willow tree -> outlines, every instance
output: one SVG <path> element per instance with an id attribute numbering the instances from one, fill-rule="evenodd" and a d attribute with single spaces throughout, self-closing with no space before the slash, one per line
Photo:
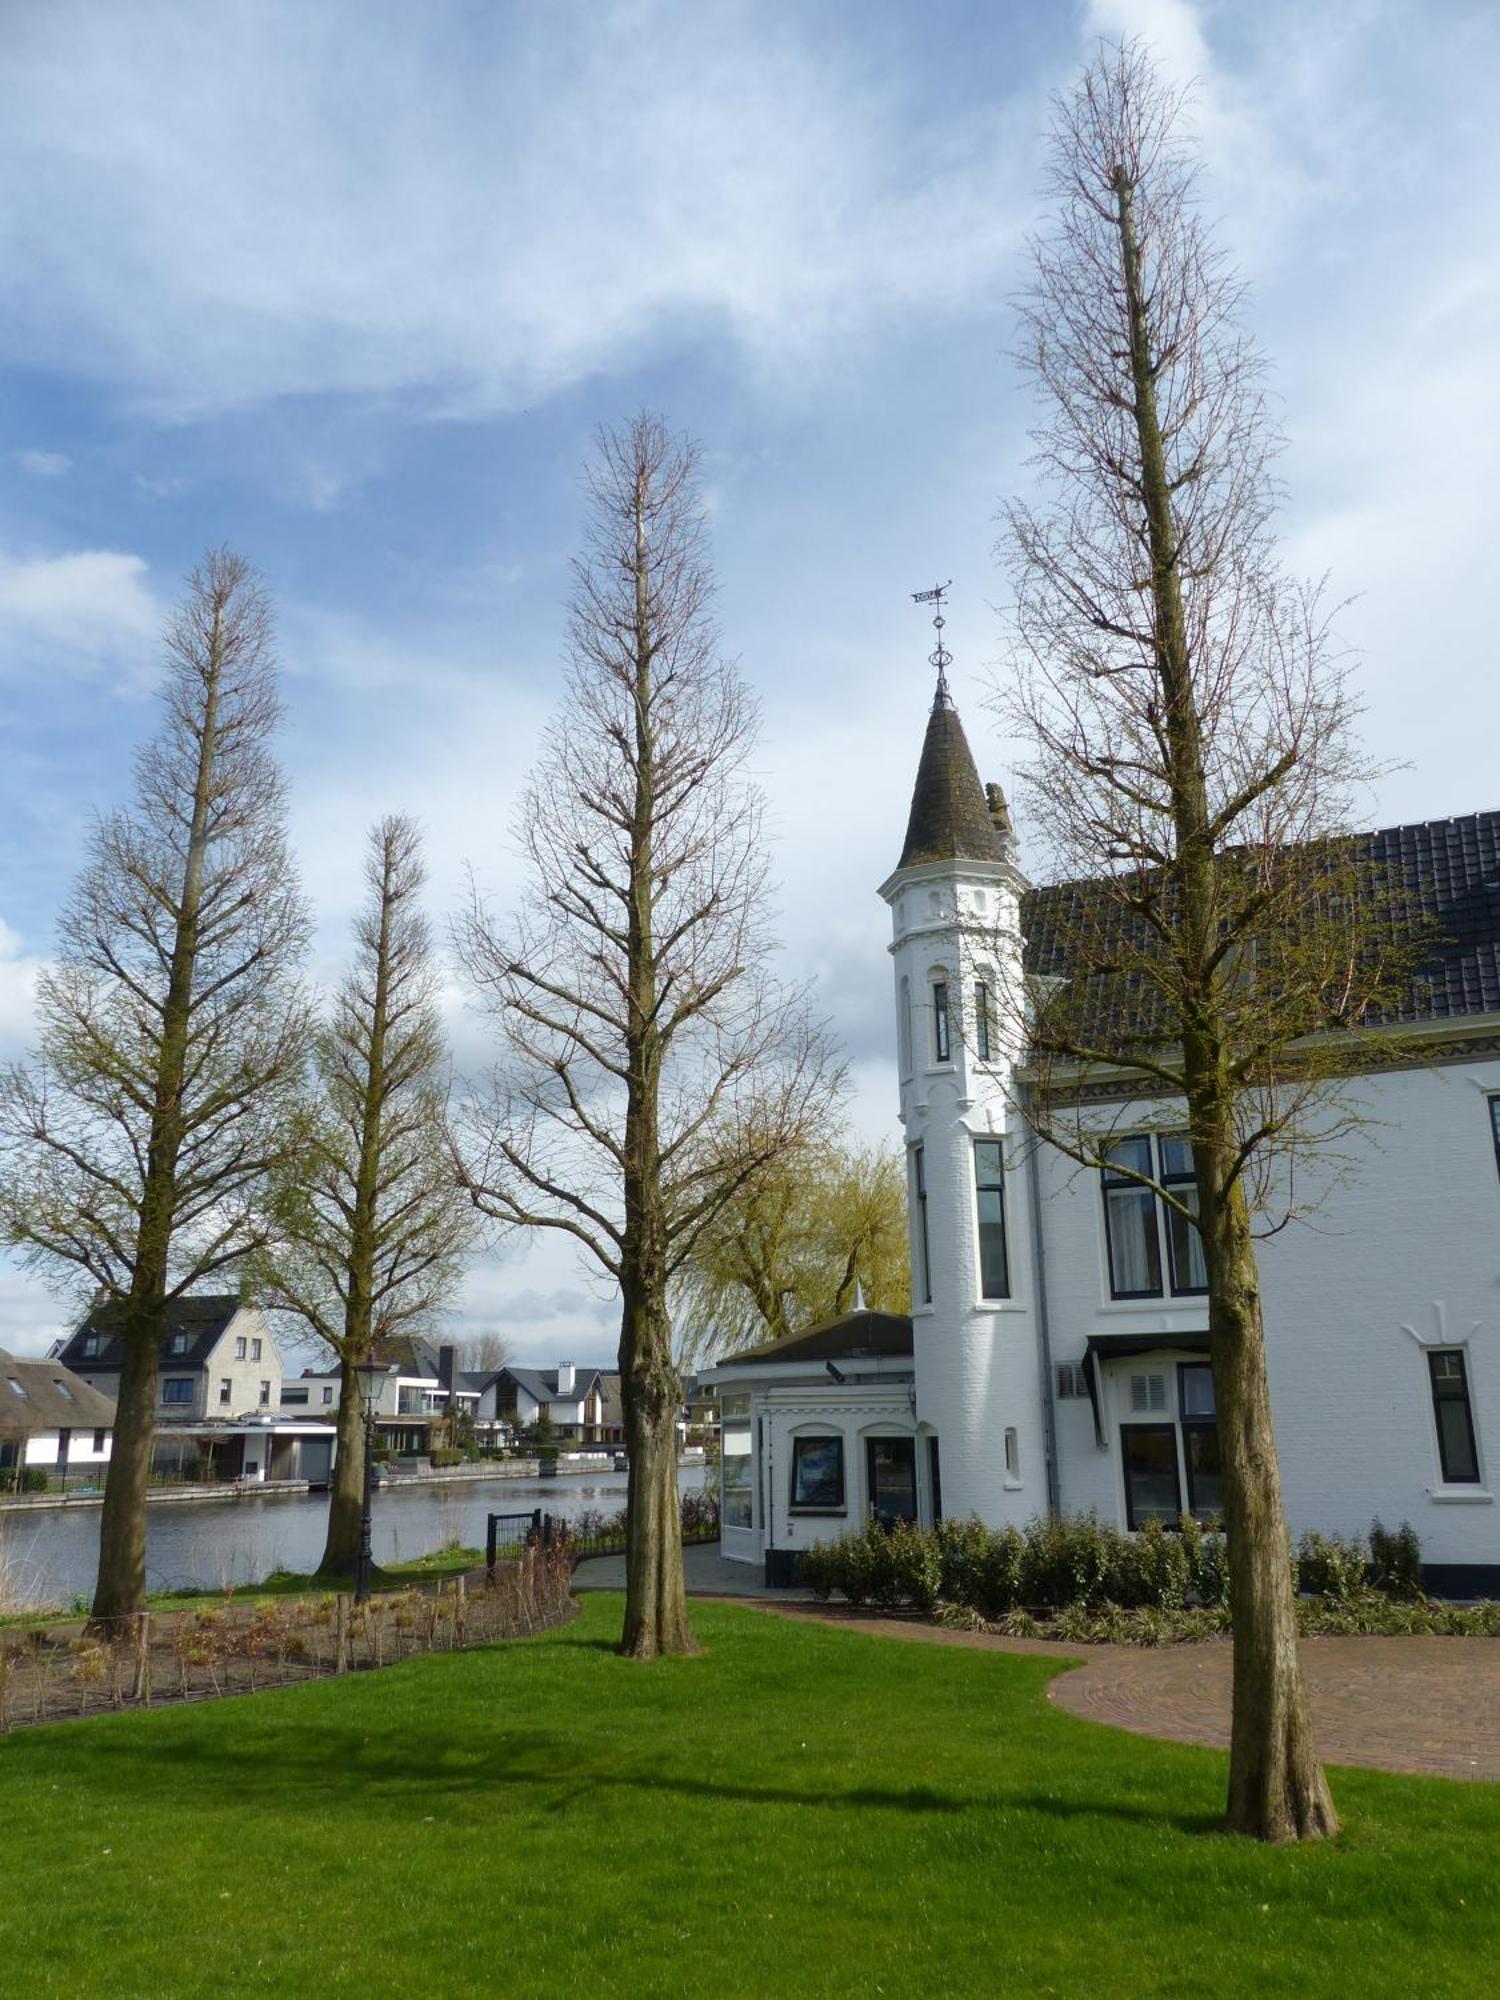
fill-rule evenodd
<path id="1" fill-rule="evenodd" d="M 38 983 L 39 1056 L 0 1078 L 0 1227 L 48 1277 L 119 1308 L 123 1351 L 116 1420 L 103 1504 L 93 1619 L 102 1623 L 141 1608 L 145 1593 L 145 1524 L 161 1343 L 168 1301 L 229 1273 L 264 1241 L 263 1182 L 286 1132 L 290 1099 L 304 1071 L 308 1013 L 294 974 L 308 926 L 285 839 L 283 784 L 268 745 L 279 714 L 269 601 L 252 570 L 223 549 L 205 557 L 166 633 L 165 724 L 136 758 L 135 804 L 102 817 L 91 834 L 89 859 L 61 920 L 57 961 Z"/>
<path id="2" fill-rule="evenodd" d="M 503 1043 L 491 1090 L 465 1105 L 461 1165 L 476 1204 L 501 1222 L 568 1235 L 619 1290 L 621 1391 L 628 1457 L 626 1600 L 621 1650 L 642 1659 L 692 1648 L 682 1577 L 675 1435 L 682 1391 L 672 1349 L 668 1291 L 700 1236 L 744 1184 L 819 1123 L 841 1079 L 800 992 L 781 989 L 771 974 L 760 801 L 745 768 L 755 737 L 755 711 L 743 683 L 719 651 L 694 449 L 646 415 L 621 431 L 601 431 L 589 471 L 587 548 L 575 564 L 564 703 L 524 799 L 516 831 L 532 866 L 527 902 L 511 923 L 498 923 L 479 900 L 459 927 L 460 955 Z"/>
<path id="3" fill-rule="evenodd" d="M 434 1324 L 458 1287 L 477 1218 L 453 1172 L 448 1149 L 446 1052 L 438 1004 L 440 977 L 421 900 L 425 879 L 419 831 L 410 820 L 393 815 L 370 830 L 365 871 L 367 901 L 354 922 L 355 957 L 313 1042 L 313 1088 L 292 1124 L 272 1186 L 277 1235 L 257 1274 L 263 1303 L 294 1318 L 330 1351 L 340 1372 L 336 1451 L 321 1577 L 337 1581 L 355 1575 L 360 1541 L 363 1460 L 358 1368 L 395 1335 L 416 1333 Z"/>
<path id="4" fill-rule="evenodd" d="M 772 1163 L 725 1205 L 684 1263 L 675 1296 L 679 1356 L 696 1364 L 760 1341 L 772 1340 L 852 1309 L 859 1297 L 873 1310 L 902 1314 L 910 1304 L 910 1284 L 905 1173 L 901 1156 L 887 1145 L 863 1145 L 846 1137 L 813 1135 Z"/>
<path id="5" fill-rule="evenodd" d="M 1079 888 L 1047 899 L 1047 934 L 1031 939 L 1041 981 L 1027 1027 L 1036 1059 L 1034 1118 L 1071 1156 L 1141 1180 L 1202 1243 L 1228 1539 L 1235 1667 L 1227 1825 L 1266 1839 L 1319 1837 L 1338 1824 L 1315 1747 L 1296 1644 L 1295 1608 L 1267 1376 L 1255 1234 L 1284 1222 L 1308 1183 L 1303 1156 L 1333 1152 L 1359 1111 L 1344 1080 L 1370 1058 L 1358 1034 L 1401 975 L 1404 960 L 1349 821 L 1366 769 L 1353 737 L 1354 701 L 1314 593 L 1287 580 L 1273 535 L 1275 434 L 1263 401 L 1263 363 L 1243 329 L 1244 289 L 1210 244 L 1195 201 L 1195 158 L 1181 97 L 1163 85 L 1138 45 L 1103 50 L 1056 113 L 1051 150 L 1052 227 L 1034 245 L 1023 354 L 1043 402 L 1036 443 L 1042 498 L 1010 510 L 1008 544 L 1019 646 L 1017 720 L 1034 747 L 1029 788 L 1032 819 Z M 1104 1104 L 1124 1083 L 1162 1101 L 1162 1126 L 1187 1133 L 1193 1185 L 1158 1187 L 1143 1149 L 1117 1148 Z"/>

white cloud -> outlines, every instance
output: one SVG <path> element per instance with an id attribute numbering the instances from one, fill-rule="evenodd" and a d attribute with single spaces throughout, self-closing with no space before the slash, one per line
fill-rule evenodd
<path id="1" fill-rule="evenodd" d="M 72 460 L 62 452 L 28 449 L 17 453 L 17 460 L 22 470 L 30 476 L 44 478 L 61 478 L 71 469 Z"/>
<path id="2" fill-rule="evenodd" d="M 0 557 L 0 641 L 12 660 L 53 669 L 57 667 L 111 669 L 123 685 L 136 682 L 155 647 L 163 614 L 145 581 L 149 565 L 139 556 L 105 548 L 48 556 Z"/>
<path id="3" fill-rule="evenodd" d="M 46 962 L 43 958 L 24 952 L 22 936 L 0 917 L 0 1061 L 12 1059 L 23 1053 L 32 1041 L 36 980 Z"/>
<path id="4" fill-rule="evenodd" d="M 504 408 L 632 357 L 648 334 L 722 326 L 758 358 L 802 357 L 887 309 L 946 310 L 991 289 L 1026 200 L 1029 168 L 997 102 L 973 116 L 926 117 L 902 96 L 901 78 L 859 57 L 832 63 L 799 16 L 742 5 L 563 5 L 513 14 L 441 4 L 422 9 L 254 4 L 200 11 L 144 1 L 125 10 L 74 0 L 19 23 L 0 88 L 0 162 L 10 183 L 34 190 L 0 231 L 11 286 L 10 353 L 104 376 L 179 411 L 319 390 L 436 395 L 458 406 Z"/>

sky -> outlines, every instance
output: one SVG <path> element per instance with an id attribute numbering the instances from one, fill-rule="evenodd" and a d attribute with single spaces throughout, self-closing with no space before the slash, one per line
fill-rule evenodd
<path id="1" fill-rule="evenodd" d="M 544 6 L 495 0 L 219 0 L 60 0 L 7 10 L 0 129 L 0 1057 L 25 1053 L 34 984 L 95 813 L 129 795 L 131 749 L 154 730 L 160 625 L 202 549 L 226 541 L 261 569 L 277 603 L 294 844 L 318 920 L 313 975 L 330 984 L 345 954 L 367 825 L 396 809 L 423 823 L 439 931 L 475 876 L 503 909 L 521 882 L 512 807 L 558 693 L 561 637 L 591 432 L 649 407 L 701 442 L 724 638 L 764 711 L 755 769 L 767 793 L 782 954 L 845 1040 L 860 1131 L 896 1131 L 887 913 L 874 892 L 897 856 L 930 693 L 929 632 L 908 593 L 951 577 L 952 683 L 983 777 L 1006 781 L 1018 756 L 990 708 L 1005 651 L 997 511 L 1029 488 L 1030 393 L 1011 358 L 1049 104 L 1104 36 L 1140 35 L 1172 77 L 1195 81 L 1207 211 L 1244 276 L 1286 432 L 1282 549 L 1293 570 L 1327 580 L 1366 700 L 1365 741 L 1392 769 L 1370 806 L 1381 825 L 1500 807 L 1500 712 L 1490 606 L 1500 465 L 1500 11 L 1488 0 L 924 0 L 552 0 Z M 606 1362 L 615 1342 L 613 1305 L 557 1238 L 514 1242 L 474 1264 L 453 1331 L 502 1331 L 522 1361 Z M 33 1352 L 64 1327 L 70 1307 L 16 1264 L 0 1265 L 0 1347 Z M 446 1006 L 459 1068 L 483 1064 L 486 1042 L 454 979 Z"/>

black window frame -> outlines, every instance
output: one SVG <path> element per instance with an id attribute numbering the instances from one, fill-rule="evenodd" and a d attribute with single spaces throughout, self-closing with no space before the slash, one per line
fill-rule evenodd
<path id="1" fill-rule="evenodd" d="M 107 1428 L 96 1428 L 94 1434 L 93 1451 L 94 1455 L 101 1455 L 105 1449 L 108 1433 Z"/>
<path id="2" fill-rule="evenodd" d="M 1187 1500 L 1187 1511 L 1200 1522 L 1214 1516 L 1222 1518 L 1222 1508 L 1200 1506 L 1195 1489 L 1195 1467 L 1188 1440 L 1192 1434 L 1208 1434 L 1218 1439 L 1216 1392 L 1210 1363 L 1204 1362 L 1178 1362 L 1177 1367 L 1177 1403 L 1179 1426 L 1182 1432 L 1182 1468 Z M 1215 1407 L 1213 1415 L 1187 1414 L 1184 1380 L 1189 1373 L 1198 1370 L 1207 1372 Z"/>
<path id="3" fill-rule="evenodd" d="M 1172 1297 L 1206 1297 L 1208 1289 L 1205 1266 L 1204 1282 L 1199 1286 L 1179 1282 L 1176 1240 L 1174 1236 L 1174 1222 L 1180 1219 L 1166 1202 L 1158 1200 L 1166 1243 L 1165 1271 Z M 1167 1171 L 1167 1142 L 1180 1140 L 1187 1144 L 1189 1134 L 1178 1131 L 1156 1134 L 1155 1154 L 1160 1185 L 1164 1189 L 1191 1189 L 1196 1195 L 1196 1178 L 1190 1155 L 1187 1168 L 1171 1173 Z M 1184 1224 L 1195 1235 L 1199 1234 L 1193 1224 Z M 1203 1255 L 1200 1235 L 1198 1254 Z"/>
<path id="4" fill-rule="evenodd" d="M 1166 1434 L 1170 1443 L 1176 1503 L 1172 1517 L 1163 1525 L 1174 1526 L 1180 1519 L 1182 1511 L 1182 1477 L 1177 1436 L 1178 1425 L 1170 1421 L 1157 1423 L 1122 1423 L 1120 1427 L 1122 1480 L 1125 1498 L 1127 1532 L 1140 1532 L 1135 1516 L 1126 1442 L 1129 1433 Z M 1151 1515 L 1152 1519 L 1162 1519 L 1157 1515 Z"/>
<path id="5" fill-rule="evenodd" d="M 1479 1457 L 1467 1353 L 1460 1347 L 1432 1347 L 1427 1350 L 1428 1371 L 1442 1482 L 1446 1486 L 1477 1486 L 1482 1484 L 1482 1470 Z M 1468 1440 L 1468 1456 L 1474 1470 L 1467 1473 L 1455 1473 L 1450 1470 L 1447 1437 L 1441 1415 L 1442 1403 L 1455 1403 L 1462 1409 Z M 1438 1361 L 1456 1359 L 1459 1370 L 1459 1385 L 1457 1393 L 1446 1392 L 1439 1384 L 1437 1369 Z"/>
<path id="6" fill-rule="evenodd" d="M 1101 1162 L 1100 1170 L 1106 1244 L 1106 1258 L 1110 1295 L 1113 1300 L 1157 1299 L 1164 1297 L 1165 1273 L 1157 1212 L 1159 1205 L 1155 1189 L 1135 1174 L 1112 1175 L 1107 1159 Z M 1116 1190 L 1132 1193 L 1149 1201 L 1151 1216 L 1151 1235 L 1156 1267 L 1156 1285 L 1141 1289 L 1119 1289 L 1116 1284 L 1113 1230 L 1111 1224 L 1111 1192 Z M 1114 1135 L 1110 1141 L 1110 1150 L 1139 1141 L 1146 1144 L 1150 1167 L 1154 1170 L 1155 1156 L 1149 1132 Z"/>
<path id="7" fill-rule="evenodd" d="M 945 1064 L 951 1061 L 950 989 L 945 979 L 932 982 L 933 1038 L 934 1058 L 935 1064 Z"/>
<path id="8" fill-rule="evenodd" d="M 163 1378 L 161 1398 L 162 1406 L 179 1407 L 190 1406 L 194 1400 L 194 1382 L 192 1377 L 172 1377 Z M 169 1395 L 168 1390 L 186 1389 L 187 1395 Z"/>
<path id="9" fill-rule="evenodd" d="M 1489 1095 L 1487 1099 L 1491 1122 L 1491 1129 L 1496 1159 L 1497 1173 L 1500 1173 L 1500 1093 Z"/>
<path id="10" fill-rule="evenodd" d="M 927 1191 L 925 1181 L 924 1146 L 920 1144 L 912 1148 L 914 1200 L 917 1217 L 917 1241 L 920 1252 L 921 1278 L 921 1303 L 929 1306 L 932 1302 L 932 1292 L 927 1204 Z"/>
<path id="11" fill-rule="evenodd" d="M 791 1440 L 791 1457 L 789 1469 L 789 1513 L 801 1515 L 843 1516 L 847 1514 L 848 1478 L 845 1439 L 841 1431 L 794 1434 Z M 803 1447 L 826 1446 L 830 1444 L 837 1446 L 838 1484 L 839 1496 L 837 1502 L 801 1502 L 797 1499 L 799 1462 Z"/>
<path id="12" fill-rule="evenodd" d="M 935 1433 L 929 1433 L 927 1439 L 927 1452 L 932 1515 L 932 1524 L 935 1528 L 943 1519 L 939 1436 Z"/>
<path id="13" fill-rule="evenodd" d="M 876 1434 L 865 1437 L 866 1494 L 865 1499 L 867 1518 L 871 1520 L 909 1520 L 914 1527 L 920 1520 L 920 1497 L 916 1439 L 913 1434 Z M 876 1454 L 903 1446 L 910 1451 L 912 1513 L 908 1516 L 876 1508 Z"/>
<path id="14" fill-rule="evenodd" d="M 991 1057 L 989 989 L 986 980 L 976 979 L 974 987 L 975 1026 L 975 1049 L 977 1059 L 983 1063 L 990 1063 Z"/>
<path id="15" fill-rule="evenodd" d="M 1005 1165 L 1003 1141 L 992 1136 L 974 1139 L 973 1146 L 976 1234 L 980 1299 L 985 1302 L 1006 1301 L 1014 1297 L 1009 1261 L 1008 1230 L 1005 1194 Z M 991 1290 L 988 1285 L 985 1254 L 985 1222 L 981 1210 L 981 1198 L 986 1193 L 997 1194 L 999 1202 L 999 1232 L 1001 1275 L 1001 1290 Z M 981 1169 L 981 1153 L 983 1149 L 993 1150 L 996 1162 L 993 1178 L 987 1178 Z"/>
<path id="16" fill-rule="evenodd" d="M 226 1406 L 231 1404 L 233 1399 L 232 1378 L 220 1378 L 218 1400 L 220 1406 Z"/>

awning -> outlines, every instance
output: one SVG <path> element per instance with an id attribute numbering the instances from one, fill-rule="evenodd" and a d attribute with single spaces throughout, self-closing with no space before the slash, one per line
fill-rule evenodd
<path id="1" fill-rule="evenodd" d="M 1097 1444 L 1102 1448 L 1105 1443 L 1098 1375 L 1098 1361 L 1128 1358 L 1162 1352 L 1208 1354 L 1210 1338 L 1207 1329 L 1174 1332 L 1120 1333 L 1091 1334 L 1087 1340 L 1083 1368 L 1093 1414 Z"/>

